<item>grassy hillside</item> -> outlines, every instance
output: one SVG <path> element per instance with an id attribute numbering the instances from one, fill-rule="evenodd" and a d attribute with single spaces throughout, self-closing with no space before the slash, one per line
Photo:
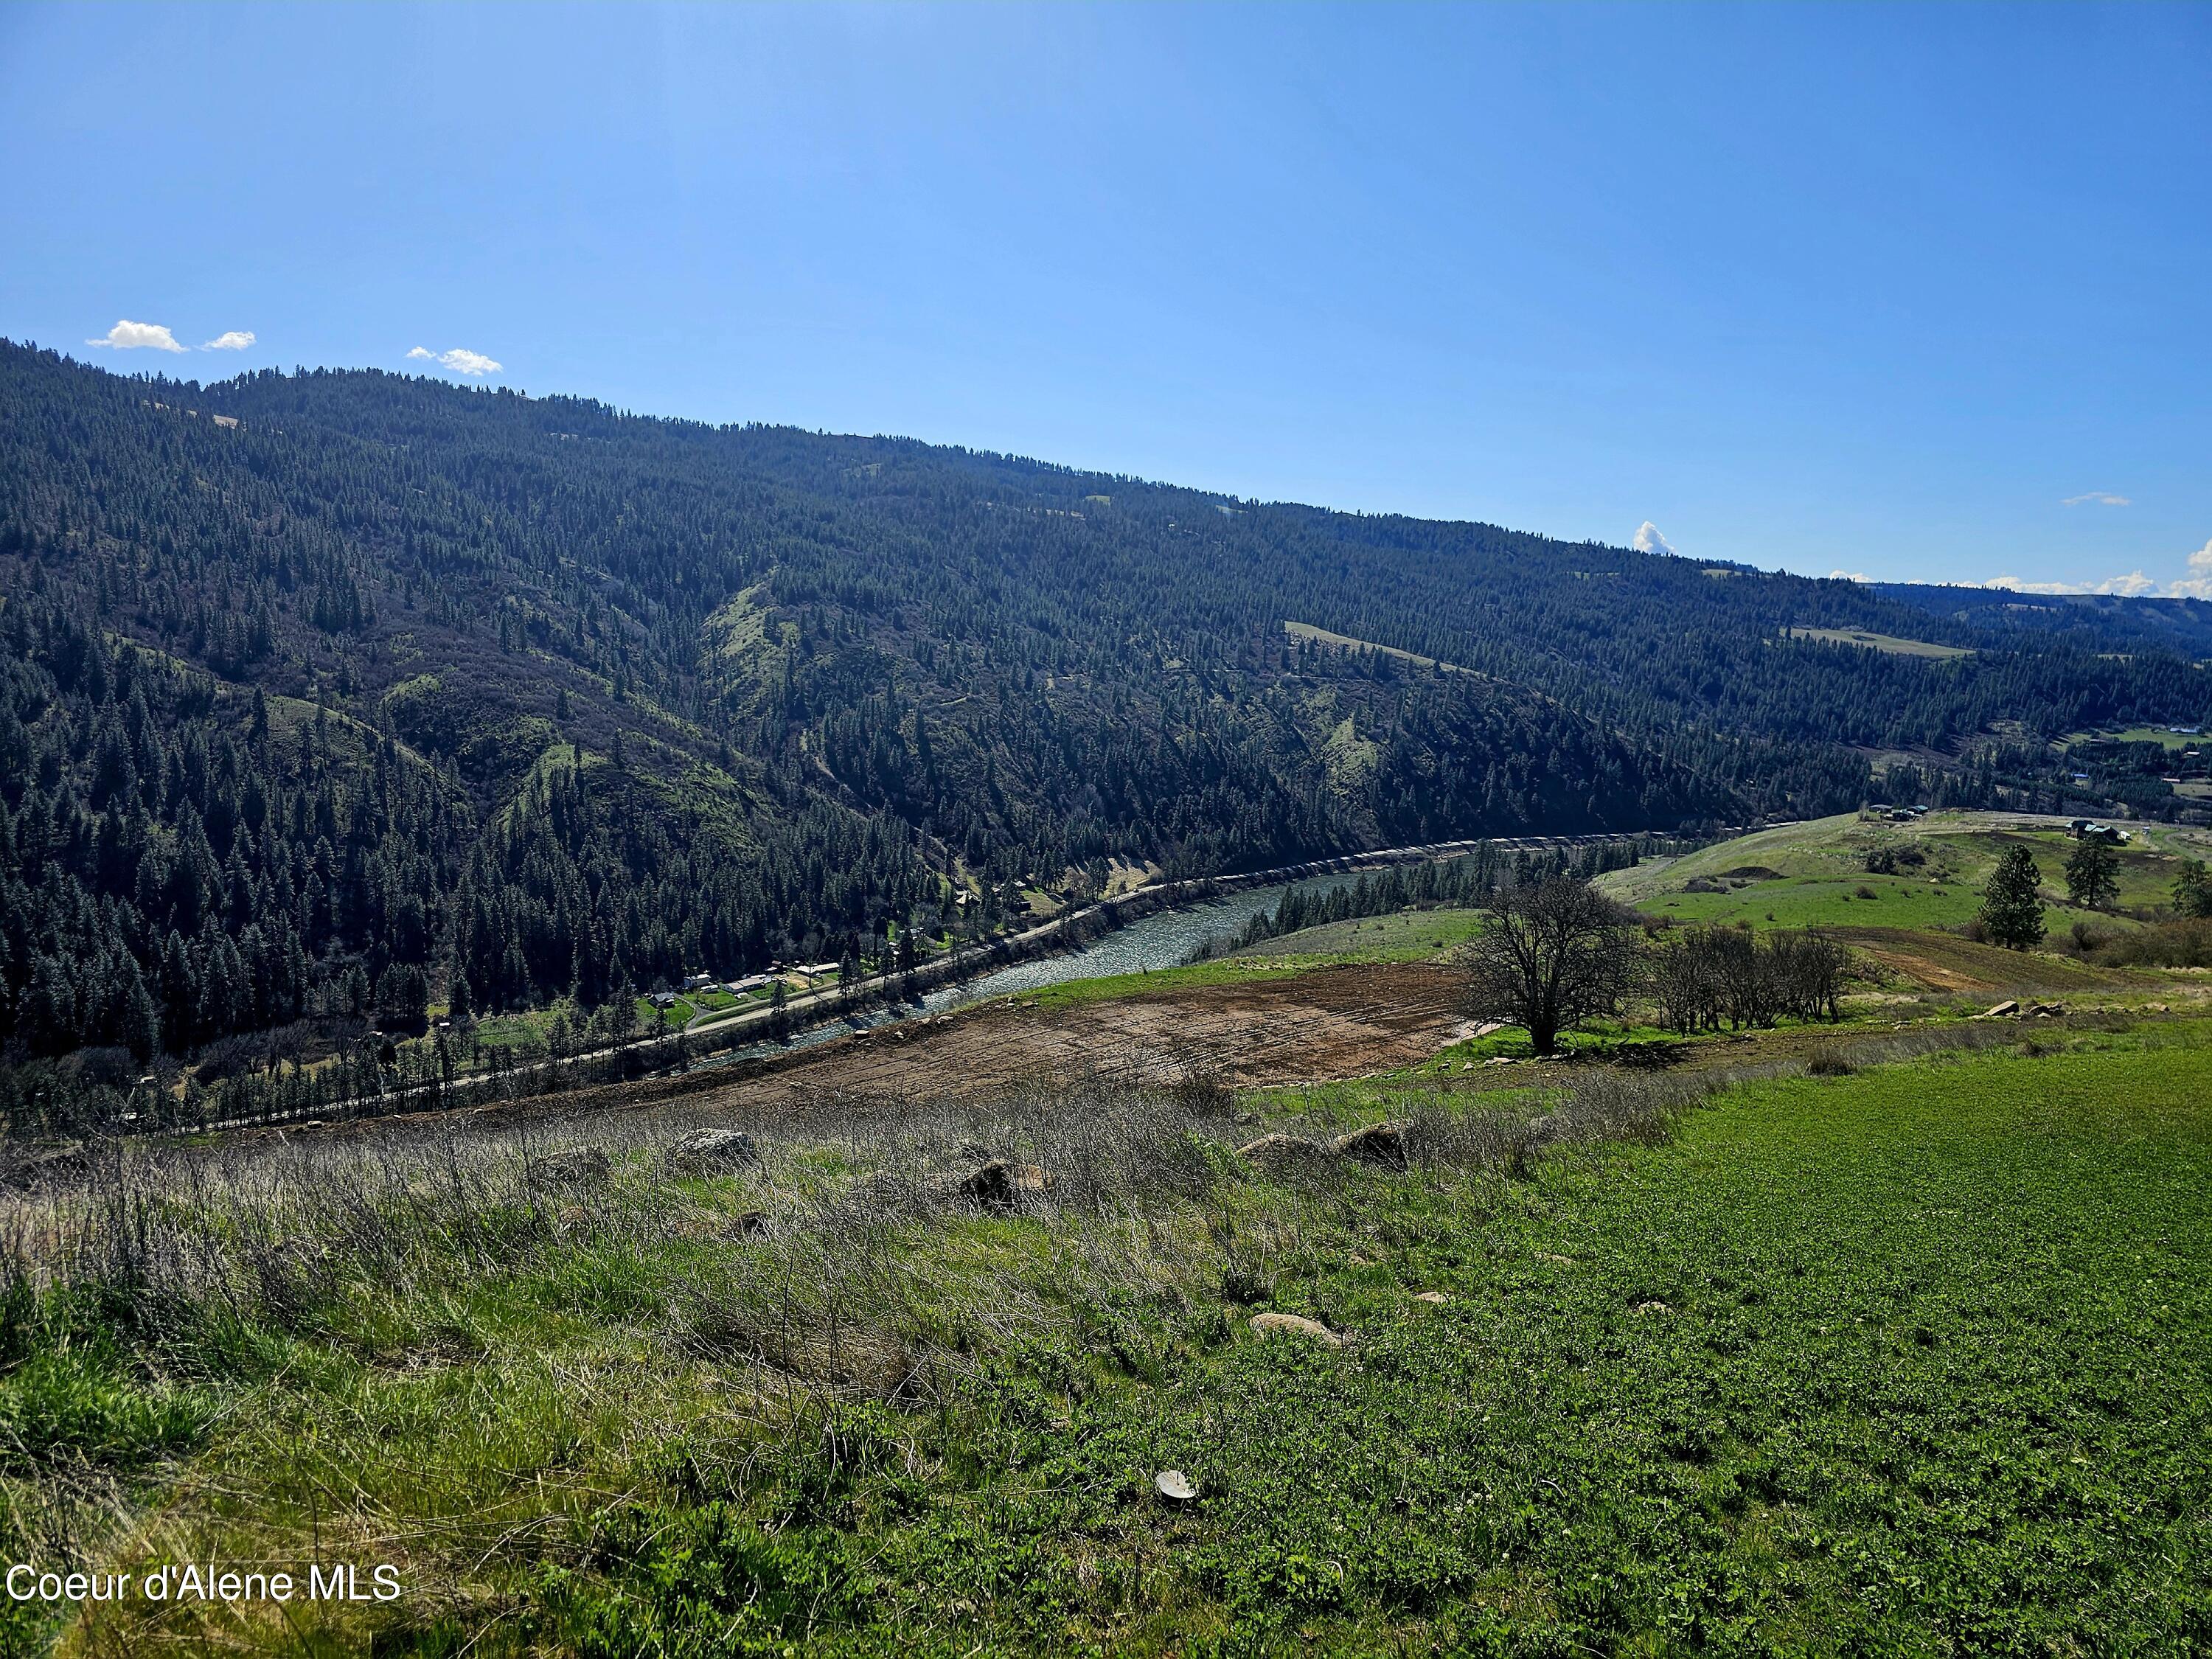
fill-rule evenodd
<path id="1" fill-rule="evenodd" d="M 1559 1095 L 1409 1078 L 1359 1086 L 1356 1109 L 1411 1122 L 1413 1166 L 1268 1173 L 1231 1158 L 1228 1101 L 1048 1090 L 977 1114 L 845 1112 L 772 1127 L 759 1170 L 687 1175 L 670 1157 L 679 1120 L 571 1126 L 615 1160 L 605 1178 L 544 1175 L 545 1138 L 482 1130 L 458 1140 L 234 1149 L 131 1240 L 87 1231 L 51 1291 L 11 1292 L 0 1410 L 15 1449 L 0 1476 L 11 1556 L 79 1548 L 101 1562 L 393 1560 L 407 1589 L 394 1605 L 103 1607 L 64 1634 L 64 1651 L 578 1654 L 1169 1652 L 2187 1650 L 2211 1638 L 2212 1025 L 2039 1030 L 2037 1050 L 1914 1057 L 1907 1036 L 1846 1037 L 1821 1078 L 1717 1069 L 1644 1079 L 1593 1071 Z M 1042 1198 L 997 1214 L 934 1196 L 966 1140 L 1037 1162 L 1054 1179 Z M 1340 1125 L 1341 1091 L 1269 1101 L 1274 1128 Z M 1255 1331 L 1261 1311 L 1317 1320 L 1346 1346 Z M 47 1627 L 16 1604 L 0 1610 L 19 1645 Z M 1163 1500 L 1155 1473 L 1187 1474 L 1195 1502 Z M 1984 1024 L 1917 1046 L 2015 1041 Z"/>
<path id="2" fill-rule="evenodd" d="M 1734 839 L 1670 862 L 1653 861 L 1600 878 L 1604 890 L 1653 915 L 1689 922 L 1750 923 L 1790 927 L 1942 928 L 1966 923 L 1979 908 L 1982 889 L 2006 848 L 2025 845 L 2043 870 L 2047 926 L 2056 933 L 2091 914 L 2065 902 L 2064 865 L 2075 845 L 2059 823 L 2011 814 L 1939 811 L 1911 825 L 1847 814 L 1784 826 Z M 2121 908 L 2164 907 L 2182 860 L 2212 855 L 2212 831 L 2174 826 L 2130 824 L 2130 843 L 2118 851 Z M 1885 849 L 1902 858 L 1893 873 L 1869 872 L 1867 855 Z M 2124 920 L 2099 919 L 2101 925 L 2125 925 Z"/>

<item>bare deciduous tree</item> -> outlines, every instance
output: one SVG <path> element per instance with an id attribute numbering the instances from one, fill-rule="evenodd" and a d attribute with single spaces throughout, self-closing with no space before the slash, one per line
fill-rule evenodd
<path id="1" fill-rule="evenodd" d="M 1470 1012 L 1520 1024 L 1528 1031 L 1538 1054 L 1553 1054 L 1560 1034 L 1598 1016 L 1613 1012 L 1634 981 L 1638 964 L 1634 919 L 1628 910 L 1581 882 L 1558 877 L 1534 886 L 1500 889 L 1486 906 L 1487 925 L 1468 951 Z"/>

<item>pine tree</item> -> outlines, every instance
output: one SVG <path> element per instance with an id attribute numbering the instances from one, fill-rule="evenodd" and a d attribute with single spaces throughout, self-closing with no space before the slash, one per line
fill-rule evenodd
<path id="1" fill-rule="evenodd" d="M 2069 896 L 2075 903 L 2094 909 L 2107 909 L 2117 901 L 2118 859 L 2112 847 L 2100 839 L 2083 839 L 2069 858 L 2065 873 Z"/>
<path id="2" fill-rule="evenodd" d="M 2041 871 L 2027 848 L 2014 847 L 2005 851 L 1984 890 L 1978 920 L 1990 941 L 2009 949 L 2028 950 L 2040 944 L 2046 932 L 2039 895 Z"/>
<path id="3" fill-rule="evenodd" d="M 2185 862 L 2174 884 L 2172 893 L 2174 907 L 2181 915 L 2196 918 L 2212 917 L 2212 872 L 2203 860 L 2191 860 Z"/>

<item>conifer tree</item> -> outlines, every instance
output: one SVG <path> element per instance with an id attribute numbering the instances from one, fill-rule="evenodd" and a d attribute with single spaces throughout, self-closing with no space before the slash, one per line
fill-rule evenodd
<path id="1" fill-rule="evenodd" d="M 2009 949 L 2027 951 L 2040 944 L 2046 933 L 2039 893 L 2041 871 L 2027 848 L 2015 846 L 2005 850 L 1984 890 L 1984 901 L 1978 916 L 1989 941 Z"/>

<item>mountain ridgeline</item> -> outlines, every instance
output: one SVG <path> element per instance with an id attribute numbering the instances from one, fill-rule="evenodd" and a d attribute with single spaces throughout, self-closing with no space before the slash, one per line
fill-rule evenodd
<path id="1" fill-rule="evenodd" d="M 2061 629 L 1943 613 L 1865 589 L 1460 524 L 1273 505 L 913 441 L 701 425 L 372 372 L 263 373 L 213 386 L 118 377 L 27 346 L 0 346 L 0 1043 L 52 1054 L 80 1047 L 179 1054 L 229 1033 L 429 998 L 479 1010 L 609 999 L 683 974 L 875 954 L 890 926 L 988 927 L 1048 893 L 1099 891 L 1117 863 L 1199 876 L 1381 845 L 1513 833 L 1684 830 L 1848 808 L 1869 792 L 1869 753 L 1913 751 L 1935 795 L 1978 805 L 2049 736 L 2100 726 L 2205 717 L 2208 676 L 2154 629 L 2068 611 Z M 1790 635 L 1790 629 L 1858 629 L 1962 648 L 1952 658 L 1890 654 Z"/>

